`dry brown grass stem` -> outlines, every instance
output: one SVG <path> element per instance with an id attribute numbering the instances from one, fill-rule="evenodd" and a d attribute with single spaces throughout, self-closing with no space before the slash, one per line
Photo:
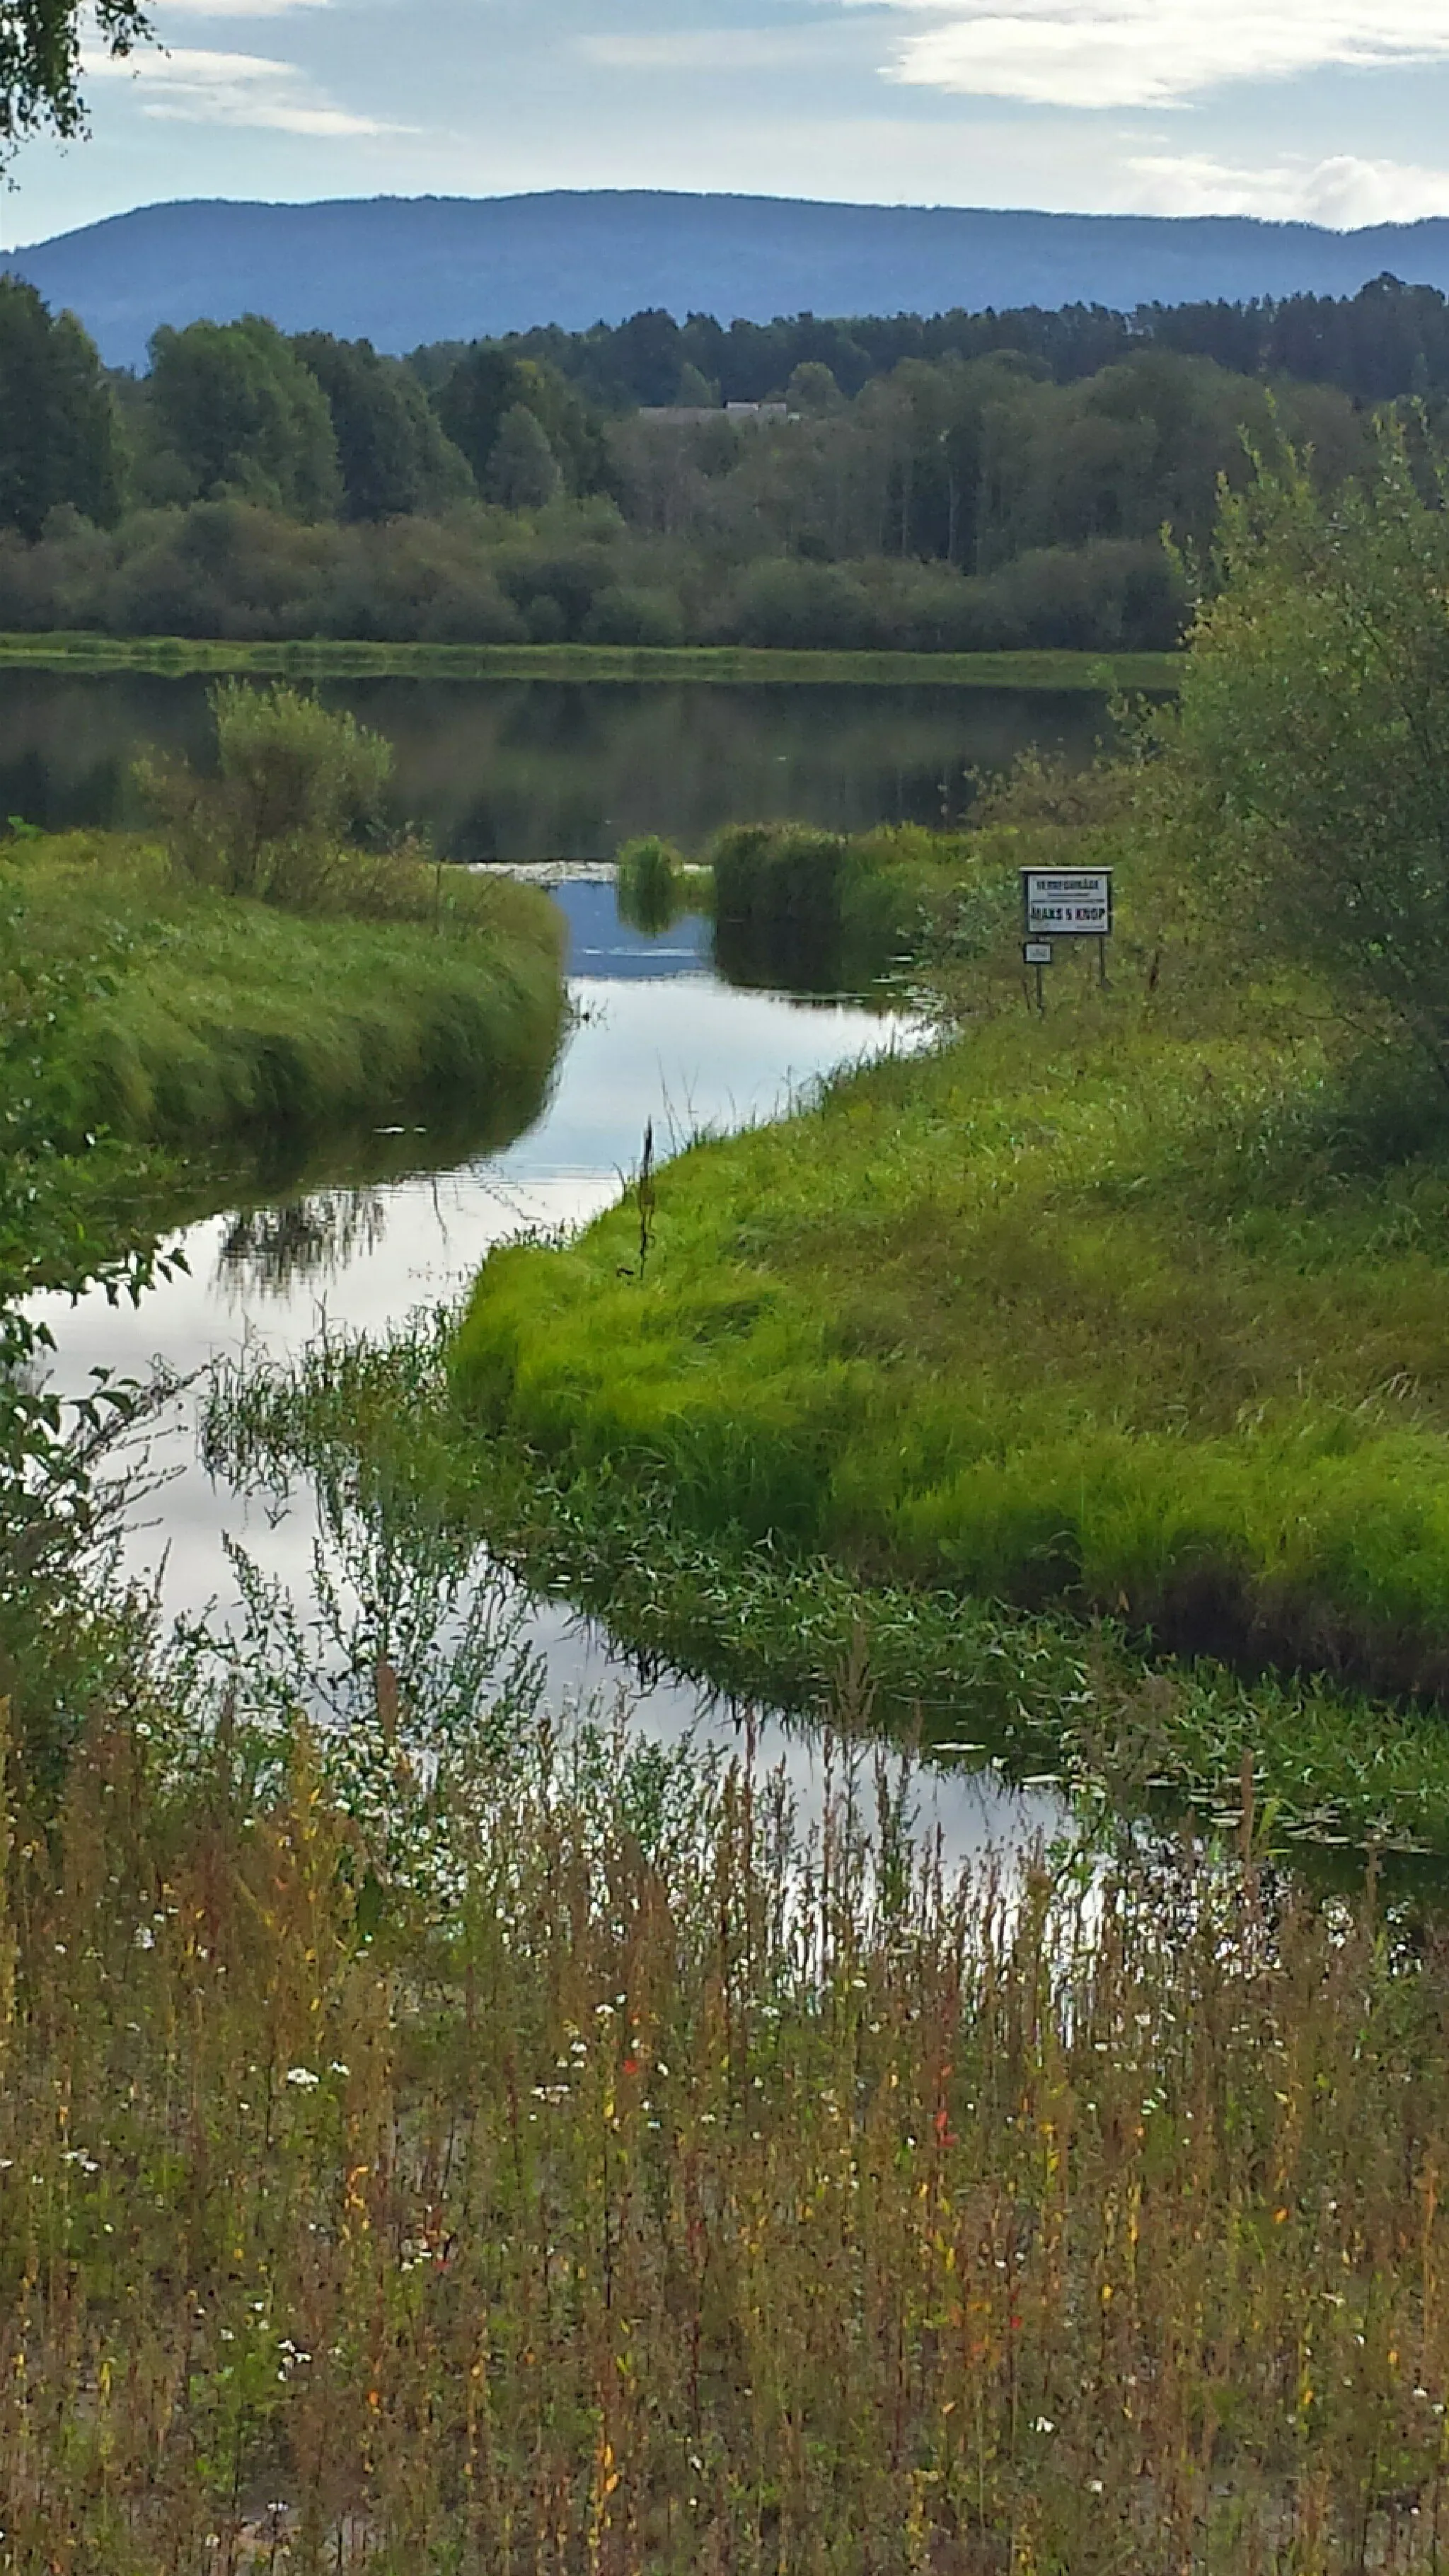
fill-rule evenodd
<path id="1" fill-rule="evenodd" d="M 389 1880 L 300 1734 L 285 1777 L 263 1796 L 224 1727 L 190 1784 L 167 1786 L 143 1735 L 99 1726 L 82 1749 L 54 1835 L 20 1824 L 8 1878 L 18 1963 L 0 2133 L 0 2566 L 8 2576 L 230 2576 L 244 2568 L 657 2576 L 676 2570 L 1094 2576 L 1431 2569 L 1440 2565 L 1449 2356 L 1443 2163 L 1449 2124 L 1449 1951 L 1437 1935 L 1391 1941 L 1372 1904 L 1314 1901 L 1260 1864 L 1178 1848 L 1101 1865 L 1041 1857 L 1015 1882 L 989 1867 L 957 1884 L 855 1761 L 838 1755 L 823 1826 L 795 1840 L 782 1787 L 746 1761 L 646 1815 L 622 1744 L 585 1763 L 552 1738 L 433 1826 L 443 1898 Z"/>

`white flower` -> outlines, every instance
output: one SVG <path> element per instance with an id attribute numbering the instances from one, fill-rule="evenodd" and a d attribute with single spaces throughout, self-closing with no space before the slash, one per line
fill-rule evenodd
<path id="1" fill-rule="evenodd" d="M 1043 2416 L 1039 2416 L 1035 2421 L 1034 2429 L 1039 2434 L 1052 2434 L 1055 2429 L 1054 2421 Z"/>
<path id="2" fill-rule="evenodd" d="M 305 2090 L 316 2089 L 320 2079 L 317 2074 L 306 2067 L 298 2066 L 287 2070 L 286 2081 L 289 2085 Z"/>
<path id="3" fill-rule="evenodd" d="M 134 1946 L 143 1951 L 152 1951 L 155 1946 L 155 1935 L 149 1926 L 138 1926 L 134 1936 Z"/>

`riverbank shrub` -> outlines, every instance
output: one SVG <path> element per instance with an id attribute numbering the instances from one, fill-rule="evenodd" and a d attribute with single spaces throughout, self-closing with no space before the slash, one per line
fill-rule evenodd
<path id="1" fill-rule="evenodd" d="M 626 525 L 608 501 L 547 503 L 524 518 L 478 501 L 455 503 L 438 515 L 320 525 L 298 523 L 250 498 L 230 497 L 137 510 L 113 529 L 98 529 L 69 510 L 52 513 L 34 542 L 0 529 L 0 632 L 279 643 L 313 639 L 491 645 L 562 642 L 655 648 L 725 645 L 782 649 L 953 652 L 1035 650 L 1168 651 L 1180 642 L 1188 613 L 1184 579 L 1154 537 L 1037 549 L 981 577 L 956 565 L 853 553 L 836 563 L 690 546 L 668 532 Z"/>
<path id="2" fill-rule="evenodd" d="M 1164 725 L 1160 824 L 1242 942 L 1314 965 L 1345 1010 L 1387 1011 L 1449 1084 L 1449 887 L 1445 864 L 1444 778 L 1449 770 L 1448 463 L 1425 444 L 1421 428 L 1412 441 L 1401 429 L 1381 434 L 1377 472 L 1325 507 L 1305 469 L 1292 457 L 1223 503 L 1212 592 L 1197 621 L 1175 720 Z"/>
<path id="3" fill-rule="evenodd" d="M 184 759 L 146 755 L 135 765 L 134 776 L 144 801 L 163 830 L 175 864 L 197 883 L 299 910 L 350 909 L 350 852 L 370 833 L 375 840 L 394 755 L 388 739 L 361 726 L 349 711 L 334 711 L 285 682 L 262 686 L 227 679 L 213 686 L 207 699 L 216 735 L 216 772 L 199 771 Z"/>

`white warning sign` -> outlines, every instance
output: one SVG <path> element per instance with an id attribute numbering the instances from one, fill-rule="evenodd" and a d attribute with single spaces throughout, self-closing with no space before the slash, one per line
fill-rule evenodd
<path id="1" fill-rule="evenodd" d="M 1025 932 L 1028 939 L 1078 935 L 1102 938 L 1112 934 L 1112 870 L 1022 870 Z"/>

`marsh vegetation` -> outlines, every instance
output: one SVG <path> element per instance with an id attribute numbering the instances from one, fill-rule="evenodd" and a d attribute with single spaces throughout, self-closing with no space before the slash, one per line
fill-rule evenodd
<path id="1" fill-rule="evenodd" d="M 556 933 L 525 889 L 465 889 L 374 835 L 371 754 L 287 695 L 221 701 L 235 739 L 205 776 L 152 771 L 153 842 L 19 840 L 6 854 L 5 1504 L 0 1677 L 9 1696 L 0 1958 L 0 2565 L 17 2576 L 221 2576 L 252 2567 L 662 2576 L 673 2568 L 979 2576 L 1355 2576 L 1442 2563 L 1449 2358 L 1444 2300 L 1444 1538 L 1441 710 L 1445 515 L 1430 453 L 1406 440 L 1345 505 L 1288 469 L 1228 509 L 1177 712 L 1142 715 L 1095 770 L 1031 760 L 950 833 L 743 826 L 713 852 L 717 938 L 811 950 L 817 987 L 867 955 L 931 994 L 937 1042 L 834 1077 L 789 1117 L 649 1164 L 592 1228 L 494 1251 L 468 1306 L 212 1374 L 203 1465 L 255 1497 L 261 1531 L 305 1488 L 316 1544 L 303 1596 L 235 1544 L 236 1615 L 166 1638 L 105 1541 L 135 1497 L 107 1485 L 111 1419 L 144 1429 L 145 1396 L 102 1381 L 71 1423 L 39 1379 L 33 1288 L 144 1290 L 166 1240 L 133 1215 L 212 1094 L 167 1069 L 324 978 L 362 1098 L 393 1066 L 376 990 L 467 1070 L 456 994 L 558 997 Z M 525 1628 L 528 1587 L 606 1611 L 620 1635 L 741 1693 L 736 1744 L 664 1746 L 618 1708 L 557 1708 Z M 1120 923 L 1108 986 L 1060 958 L 1042 1016 L 1019 978 L 1016 876 L 1035 857 L 1114 865 Z M 928 1820 L 932 1746 L 1058 1787 L 1066 1820 L 1052 1842 L 959 1864 Z M 803 1805 L 757 1747 L 761 1699 L 815 1730 L 820 1794 Z M 227 1239 L 277 1284 L 308 1272 L 308 1225 L 241 1211 Z M 697 894 L 662 838 L 628 855 L 627 904 L 659 923 Z M 126 1038 L 152 1089 L 114 1082 L 108 1136 L 85 1089 Z M 267 785 L 300 759 L 310 784 L 277 830 Z M 341 1196 L 311 1222 L 365 1235 L 376 1210 Z M 248 1089 L 219 1074 L 218 1135 Z"/>

